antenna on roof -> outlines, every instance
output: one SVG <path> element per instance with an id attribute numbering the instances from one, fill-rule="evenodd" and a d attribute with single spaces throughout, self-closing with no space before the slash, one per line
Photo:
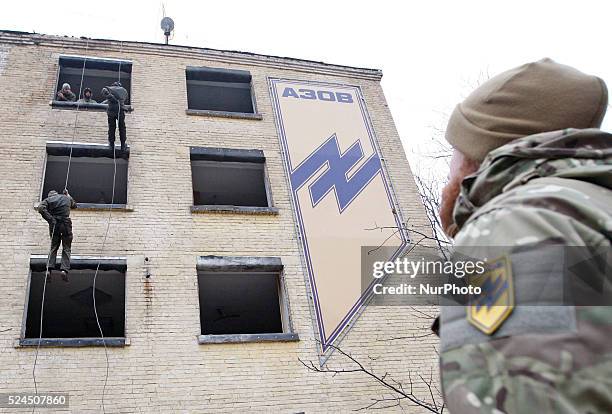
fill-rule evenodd
<path id="1" fill-rule="evenodd" d="M 174 21 L 169 17 L 164 17 L 161 21 L 161 28 L 164 32 L 165 38 L 165 44 L 168 45 L 168 39 L 171 33 L 174 28 Z"/>

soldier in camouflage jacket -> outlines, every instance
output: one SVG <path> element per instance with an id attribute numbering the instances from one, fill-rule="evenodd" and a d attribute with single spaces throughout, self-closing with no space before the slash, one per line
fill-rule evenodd
<path id="1" fill-rule="evenodd" d="M 470 305 L 442 306 L 440 322 L 441 351 L 441 378 L 446 406 L 451 414 L 576 413 L 612 413 L 612 306 L 584 306 L 611 302 L 596 302 L 597 293 L 582 295 L 578 302 L 558 301 L 531 300 L 534 294 L 554 290 L 568 280 L 571 285 L 576 280 L 599 281 L 598 292 L 610 289 L 612 276 L 610 261 L 612 237 L 612 135 L 599 130 L 607 103 L 607 89 L 600 79 L 545 59 L 503 73 L 488 81 L 457 107 L 450 120 L 446 136 L 454 147 L 450 182 L 443 192 L 442 221 L 455 243 L 455 252 L 487 260 L 502 255 L 508 264 L 508 272 L 502 276 L 512 281 L 514 309 L 495 322 L 500 324 L 487 332 L 469 320 Z M 573 245 L 586 258 L 572 275 L 564 259 Z"/>

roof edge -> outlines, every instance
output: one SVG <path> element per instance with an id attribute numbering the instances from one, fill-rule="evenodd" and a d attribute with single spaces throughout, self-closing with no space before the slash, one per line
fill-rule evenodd
<path id="1" fill-rule="evenodd" d="M 353 77 L 367 78 L 380 80 L 382 76 L 382 70 L 378 69 L 326 63 L 326 62 L 288 57 L 262 54 L 250 52 L 209 48 L 181 45 L 167 45 L 163 43 L 118 40 L 68 36 L 40 34 L 40 33 L 0 29 L 0 42 L 33 44 L 38 45 L 46 43 L 52 46 L 66 44 L 79 48 L 89 39 L 89 49 L 99 47 L 113 48 L 126 51 L 172 55 L 177 54 L 196 54 L 207 58 L 232 60 L 238 63 L 252 63 L 256 62 L 261 65 L 270 66 L 284 66 L 294 69 L 310 71 L 341 73 Z"/>

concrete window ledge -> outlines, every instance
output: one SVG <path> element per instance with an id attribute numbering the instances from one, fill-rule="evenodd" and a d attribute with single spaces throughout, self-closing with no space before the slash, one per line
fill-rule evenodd
<path id="1" fill-rule="evenodd" d="M 133 211 L 133 206 L 126 204 L 108 204 L 86 203 L 77 203 L 76 210 L 103 211 L 108 211 L 109 209 L 115 211 L 125 211 L 129 212 Z M 38 210 L 39 202 L 35 202 L 33 206 L 34 210 Z"/>
<path id="2" fill-rule="evenodd" d="M 128 338 L 109 337 L 104 339 L 104 343 L 101 338 L 42 338 L 40 341 L 40 347 L 103 347 L 105 343 L 107 347 L 120 347 L 129 346 L 130 342 Z M 39 342 L 38 338 L 24 338 L 16 340 L 15 347 L 37 347 Z"/>
<path id="3" fill-rule="evenodd" d="M 262 120 L 263 116 L 258 113 L 251 113 L 233 112 L 219 111 L 203 110 L 187 109 L 186 112 L 187 115 L 205 116 L 214 117 L 241 119 Z"/>
<path id="4" fill-rule="evenodd" d="M 108 104 L 96 103 L 80 103 L 69 101 L 62 101 L 52 100 L 49 104 L 52 108 L 67 109 L 75 109 L 78 107 L 79 110 L 94 111 L 106 111 L 108 107 Z M 124 105 L 124 110 L 128 113 L 133 111 L 132 105 Z"/>
<path id="5" fill-rule="evenodd" d="M 240 343 L 265 342 L 295 342 L 299 341 L 299 337 L 297 333 L 269 333 L 265 334 L 240 334 L 218 335 L 202 335 L 198 336 L 198 340 L 199 344 L 217 344 Z"/>
<path id="6" fill-rule="evenodd" d="M 251 207 L 241 206 L 219 205 L 195 205 L 191 207 L 191 213 L 212 213 L 229 214 L 233 213 L 240 214 L 269 215 L 277 215 L 279 212 L 278 208 L 274 207 Z"/>
<path id="7" fill-rule="evenodd" d="M 133 206 L 126 204 L 108 204 L 86 203 L 77 203 L 76 210 L 83 210 L 104 211 L 108 211 L 109 209 L 115 211 L 133 211 Z"/>
<path id="8" fill-rule="evenodd" d="M 211 272 L 280 272 L 284 269 L 280 257 L 260 257 L 238 256 L 210 256 L 202 256 L 198 257 L 196 267 L 198 271 Z M 41 256 L 44 264 L 46 256 Z"/>

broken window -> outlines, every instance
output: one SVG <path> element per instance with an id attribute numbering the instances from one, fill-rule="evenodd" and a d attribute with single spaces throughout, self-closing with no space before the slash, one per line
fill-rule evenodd
<path id="1" fill-rule="evenodd" d="M 42 199 L 46 198 L 49 191 L 54 190 L 61 193 L 64 188 L 72 146 L 72 158 L 70 162 L 70 169 L 68 183 L 68 190 L 77 203 L 77 207 L 85 207 L 89 204 L 102 205 L 110 205 L 112 200 L 114 205 L 127 205 L 127 179 L 129 151 L 115 151 L 116 161 L 116 175 L 113 157 L 113 151 L 105 145 L 87 144 L 47 143 L 47 158 L 42 195 Z M 115 188 L 113 201 L 113 179 L 115 175 Z"/>
<path id="2" fill-rule="evenodd" d="M 251 75 L 248 71 L 221 69 L 202 67 L 187 67 L 186 73 L 188 109 L 195 110 L 241 113 L 254 113 L 255 109 L 253 100 L 251 84 Z"/>
<path id="3" fill-rule="evenodd" d="M 62 281 L 57 271 L 51 273 L 52 282 L 46 285 L 42 331 L 42 338 L 101 338 L 93 307 L 93 279 L 99 259 L 85 259 L 72 257 L 69 282 Z M 100 266 L 96 279 L 96 305 L 99 322 L 105 337 L 118 338 L 125 336 L 125 281 L 126 263 L 124 259 L 101 259 Z M 45 277 L 46 257 L 30 258 L 30 276 L 25 328 L 23 339 L 39 338 L 40 318 L 43 284 Z"/>
<path id="4" fill-rule="evenodd" d="M 282 265 L 279 258 L 220 257 L 212 256 L 203 256 L 198 259 L 198 279 L 201 329 L 202 335 L 259 334 L 281 333 L 290 331 L 288 315 L 280 280 Z"/>
<path id="5" fill-rule="evenodd" d="M 125 104 L 130 106 L 132 62 L 126 61 L 106 59 L 87 57 L 65 56 L 60 56 L 59 61 L 59 72 L 55 91 L 53 104 L 56 106 L 63 106 L 76 107 L 76 102 L 67 102 L 57 101 L 56 93 L 61 90 L 64 83 L 70 84 L 72 92 L 77 96 L 77 100 L 83 97 L 83 93 L 86 88 L 92 89 L 92 98 L 98 103 L 90 106 L 94 107 L 105 108 L 101 104 L 105 99 L 101 92 L 104 87 L 111 85 L 118 80 L 128 92 L 128 98 Z M 83 67 L 85 64 L 85 69 L 83 74 Z M 83 80 L 81 88 L 81 77 Z"/>
<path id="6" fill-rule="evenodd" d="M 260 207 L 266 207 L 270 206 L 265 169 L 265 158 L 261 150 L 248 150 L 215 148 L 191 147 L 191 161 L 194 205 L 214 205 Z"/>

